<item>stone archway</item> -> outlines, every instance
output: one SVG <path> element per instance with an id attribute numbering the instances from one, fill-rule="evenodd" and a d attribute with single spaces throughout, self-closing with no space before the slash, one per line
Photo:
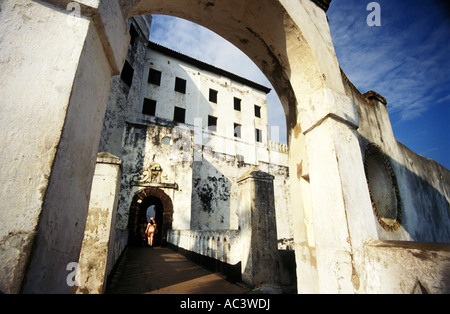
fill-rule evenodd
<path id="1" fill-rule="evenodd" d="M 313 98 L 318 95 L 323 96 L 322 88 L 331 84 L 343 91 L 339 68 L 336 60 L 332 60 L 333 64 L 326 64 L 329 60 L 317 58 L 313 49 L 323 49 L 320 53 L 334 55 L 334 50 L 330 49 L 331 37 L 323 39 L 327 41 L 324 45 L 320 40 L 311 41 L 313 34 L 302 32 L 301 28 L 309 23 L 318 23 L 308 16 L 308 9 L 326 17 L 325 12 L 312 3 L 307 3 L 308 8 L 291 6 L 283 1 L 271 0 L 259 1 L 256 6 L 252 0 L 206 1 L 181 2 L 177 0 L 134 0 L 124 2 L 122 13 L 126 17 L 147 14 L 161 14 L 179 17 L 203 26 L 223 37 L 242 51 L 256 64 L 269 80 L 278 94 L 286 115 L 288 129 L 293 129 L 298 124 L 297 117 L 299 110 L 298 106 L 303 107 L 306 102 L 311 101 L 318 102 Z M 307 130 L 315 121 L 306 122 L 312 113 L 310 108 L 304 107 L 304 111 L 310 113 L 302 115 L 302 129 Z M 296 12 L 295 16 L 290 14 Z"/>
<path id="2" fill-rule="evenodd" d="M 135 0 L 123 7 L 122 14 L 126 17 L 144 14 L 162 14 L 175 16 L 202 25 L 226 39 L 246 54 L 264 73 L 275 89 L 285 111 L 288 134 L 291 199 L 293 219 L 296 223 L 294 234 L 297 268 L 298 291 L 302 293 L 333 292 L 354 292 L 359 288 L 354 274 L 358 272 L 357 252 L 362 248 L 367 238 L 376 238 L 376 229 L 373 220 L 361 153 L 356 132 L 360 121 L 353 100 L 346 93 L 340 68 L 334 50 L 324 9 L 331 1 L 300 1 L 266 0 L 255 3 L 250 0 L 208 1 L 194 1 L 181 3 L 176 0 Z"/>
<path id="3" fill-rule="evenodd" d="M 87 212 L 90 188 L 110 84 L 111 75 L 118 75 L 124 63 L 130 38 L 125 23 L 126 17 L 142 14 L 167 14 L 187 19 L 210 29 L 231 42 L 249 56 L 268 78 L 277 92 L 286 114 L 290 152 L 290 171 L 298 276 L 299 292 L 353 292 L 358 289 L 354 279 L 359 270 L 358 255 L 367 238 L 377 238 L 372 211 L 356 129 L 359 123 L 355 105 L 346 93 L 334 49 L 324 9 L 330 1 L 250 0 L 206 0 L 190 1 L 168 0 L 119 0 L 77 1 L 55 0 L 27 1 L 3 0 L 1 6 L 1 16 L 8 16 L 0 24 L 0 32 L 3 42 L 11 44 L 0 52 L 0 70 L 3 75 L 0 87 L 0 99 L 6 99 L 2 124 L 5 133 L 0 144 L 5 150 L 9 166 L 0 170 L 0 178 L 5 183 L 0 195 L 4 201 L 2 215 L 1 262 L 12 271 L 0 278 L 0 290 L 7 292 L 71 292 L 66 283 L 67 263 L 76 261 L 80 252 Z M 23 217 L 15 220 L 10 217 Z"/>
<path id="4" fill-rule="evenodd" d="M 167 232 L 172 228 L 173 216 L 173 204 L 171 198 L 161 189 L 152 187 L 148 187 L 140 190 L 133 196 L 130 208 L 129 224 L 130 240 L 133 244 L 138 244 L 136 240 L 139 236 L 139 218 L 146 209 L 139 205 L 144 203 L 146 199 L 153 197 L 160 200 L 162 207 L 162 213 L 161 218 L 158 217 L 157 221 L 163 221 L 159 227 L 161 246 L 165 246 L 167 243 Z"/>

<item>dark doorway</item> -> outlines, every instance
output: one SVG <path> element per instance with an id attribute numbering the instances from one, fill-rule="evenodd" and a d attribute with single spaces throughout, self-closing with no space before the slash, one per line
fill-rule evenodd
<path id="1" fill-rule="evenodd" d="M 145 245 L 147 246 L 147 239 L 145 234 L 145 230 L 149 219 L 153 216 L 157 225 L 158 231 L 155 235 L 154 240 L 154 246 L 167 246 L 167 241 L 168 231 L 172 229 L 173 215 L 173 205 L 169 196 L 161 189 L 150 187 L 141 190 L 134 195 L 132 203 L 130 207 L 129 226 L 129 239 L 128 244 L 133 246 L 136 245 L 140 246 Z"/>
<path id="2" fill-rule="evenodd" d="M 164 207 L 162 201 L 158 197 L 154 196 L 149 196 L 142 200 L 142 202 L 138 206 L 137 216 L 135 220 L 135 228 L 132 229 L 133 231 L 131 235 L 130 243 L 137 245 L 147 245 L 147 238 L 145 234 L 145 230 L 149 221 L 151 217 L 154 217 L 158 230 L 154 237 L 154 246 L 161 246 L 161 237 L 163 225 L 163 215 Z"/>
<path id="3" fill-rule="evenodd" d="M 151 217 L 154 217 L 158 230 L 154 237 L 154 246 L 161 246 L 161 238 L 163 222 L 163 210 L 164 208 L 161 200 L 157 197 L 153 196 L 148 196 L 150 197 L 145 198 L 141 204 L 140 203 L 140 208 L 139 212 L 146 227 L 148 222 L 149 222 Z"/>

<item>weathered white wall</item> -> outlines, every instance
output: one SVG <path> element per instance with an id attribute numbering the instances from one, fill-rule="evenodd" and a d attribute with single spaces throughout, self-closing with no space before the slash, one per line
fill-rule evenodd
<path id="1" fill-rule="evenodd" d="M 202 70 L 191 64 L 150 49 L 147 54 L 147 61 L 142 82 L 142 91 L 137 108 L 137 119 L 144 121 L 153 121 L 157 119 L 141 114 L 144 97 L 157 101 L 155 117 L 167 120 L 173 120 L 175 106 L 186 109 L 186 125 L 191 129 L 196 128 L 207 129 L 208 115 L 218 117 L 217 132 L 206 132 L 196 135 L 194 144 L 211 146 L 216 151 L 231 155 L 242 154 L 246 162 L 256 164 L 259 160 L 268 161 L 268 129 L 266 96 L 264 92 L 251 88 L 224 76 Z M 147 83 L 149 67 L 162 72 L 161 82 L 160 86 Z M 176 77 L 186 80 L 186 94 L 175 92 L 174 87 Z M 218 91 L 218 101 L 214 103 L 209 101 L 209 88 Z M 242 125 L 241 138 L 234 139 L 234 123 Z M 255 128 L 262 130 L 262 143 L 256 143 L 255 136 Z M 241 111 L 234 110 L 234 96 L 241 99 Z M 254 105 L 261 106 L 261 118 L 255 117 Z"/>
<path id="2" fill-rule="evenodd" d="M 358 92 L 351 83 L 347 83 L 347 94 L 352 96 L 356 104 L 360 121 L 360 126 L 358 133 L 361 149 L 364 157 L 367 144 L 376 143 L 386 155 L 395 174 L 400 195 L 402 211 L 400 228 L 394 232 L 385 230 L 380 224 L 376 223 L 378 239 L 385 240 L 415 241 L 424 242 L 450 242 L 450 191 L 449 187 L 450 179 L 450 171 L 435 161 L 425 158 L 413 152 L 395 139 L 389 116 L 389 99 L 385 105 L 383 98 L 371 97 L 369 100 Z"/>
<path id="3" fill-rule="evenodd" d="M 52 166 L 61 137 L 74 79 L 82 52 L 84 39 L 89 30 L 89 21 L 83 18 L 76 18 L 69 21 L 64 11 L 45 6 L 37 2 L 23 1 L 1 1 L 0 6 L 0 67 L 0 118 L 1 132 L 0 157 L 2 165 L 9 165 L 0 167 L 0 192 L 2 200 L 0 215 L 0 240 L 1 252 L 0 291 L 7 293 L 19 293 L 21 283 L 43 205 Z M 76 231 L 74 224 L 84 222 L 75 220 L 67 226 L 68 230 Z M 101 56 L 97 64 L 102 65 Z M 55 27 L 62 24 L 66 27 Z M 90 184 L 87 179 L 84 184 Z"/>
<path id="4" fill-rule="evenodd" d="M 14 180 L 14 185 L 7 181 L 2 182 L 3 195 L 10 195 L 1 212 L 3 252 L 2 292 L 18 292 L 21 284 L 23 292 L 66 292 L 72 289 L 66 284 L 67 264 L 78 260 L 86 217 L 90 189 L 101 128 L 99 124 L 104 115 L 106 98 L 110 87 L 113 60 L 121 62 L 119 45 L 126 43 L 127 36 L 121 23 L 113 18 L 115 6 L 110 6 L 104 12 L 114 26 L 116 41 L 109 37 L 101 21 L 96 24 L 81 14 L 71 15 L 64 5 L 59 8 L 39 1 L 1 1 L 2 46 L 1 50 L 2 68 L 1 72 L 2 126 L 4 145 L 2 155 L 10 166 L 2 168 L 1 180 Z M 104 44 L 109 40 L 117 50 L 106 57 Z M 24 269 L 30 252 L 32 240 L 33 250 L 24 281 Z M 13 193 L 7 189 L 21 190 L 21 193 Z M 100 10 L 96 6 L 93 11 Z"/>
<path id="5" fill-rule="evenodd" d="M 369 241 L 360 255 L 362 256 L 356 289 L 361 293 L 416 293 L 420 283 L 429 293 L 447 293 L 450 280 L 448 276 L 448 244 L 450 240 L 450 229 L 449 192 L 450 172 L 440 164 L 416 154 L 395 139 L 389 116 L 389 101 L 374 93 L 361 94 L 343 74 L 343 80 L 346 85 L 346 93 L 354 100 L 358 113 L 360 126 L 357 133 L 363 159 L 366 153 L 366 147 L 372 143 L 377 144 L 385 155 L 389 165 L 379 164 L 386 170 L 392 169 L 396 179 L 396 185 L 399 192 L 399 200 L 401 207 L 400 226 L 398 230 L 392 231 L 386 230 L 377 220 L 375 213 L 371 217 L 376 223 L 377 239 L 385 241 Z M 385 180 L 374 184 L 384 184 L 395 196 L 395 188 L 386 177 L 377 177 Z"/>
<path id="6" fill-rule="evenodd" d="M 135 175 L 139 175 L 153 163 L 160 163 L 162 170 L 162 182 L 169 183 L 176 183 L 180 190 L 165 189 L 166 193 L 172 198 L 174 209 L 174 216 L 173 229 L 216 230 L 238 229 L 238 222 L 239 192 L 236 182 L 239 176 L 253 165 L 241 163 L 233 156 L 213 152 L 207 146 L 202 152 L 202 161 L 193 161 L 193 136 L 191 131 L 165 126 L 132 124 L 125 130 L 123 165 L 124 172 L 120 191 L 117 227 L 123 229 L 127 228 L 129 210 L 132 196 L 139 190 L 138 186 L 130 188 L 130 183 Z M 275 176 L 275 187 L 277 192 L 275 198 L 277 214 L 280 218 L 277 222 L 280 228 L 279 239 L 292 239 L 292 223 L 290 217 L 289 186 L 289 180 L 286 167 L 264 163 L 260 163 L 260 167 Z M 163 138 L 171 138 L 170 144 L 162 144 Z"/>
<path id="7" fill-rule="evenodd" d="M 241 261 L 242 280 L 251 287 L 258 287 L 264 285 L 280 286 L 280 266 L 278 254 L 277 235 L 277 226 L 276 221 L 274 193 L 273 176 L 263 172 L 253 166 L 246 172 L 238 178 L 237 183 L 239 191 L 239 219 Z"/>
<path id="8" fill-rule="evenodd" d="M 63 135 L 59 145 L 53 168 L 60 168 L 58 174 L 52 175 L 46 194 L 45 208 L 40 217 L 37 242 L 35 243 L 32 262 L 28 265 L 28 273 L 23 288 L 23 292 L 46 291 L 60 291 L 60 287 L 64 285 L 67 274 L 67 264 L 78 260 L 79 252 L 83 235 L 82 226 L 85 225 L 90 192 L 85 190 L 85 186 L 90 187 L 95 164 L 95 152 L 100 139 L 101 125 L 96 121 L 101 121 L 106 105 L 94 106 L 90 104 L 106 104 L 106 94 L 101 91 L 108 91 L 110 87 L 111 68 L 105 57 L 102 45 L 92 25 L 83 47 L 83 57 L 79 60 L 78 68 L 71 94 L 70 103 L 67 113 L 70 119 L 66 119 L 63 131 Z M 61 189 L 68 192 L 61 194 Z M 40 271 L 46 269 L 51 271 Z"/>
<path id="9" fill-rule="evenodd" d="M 128 213 L 132 196 L 139 190 L 138 186 L 130 188 L 129 183 L 135 175 L 141 174 L 152 163 L 159 163 L 163 170 L 163 182 L 178 183 L 179 190 L 165 189 L 174 202 L 174 229 L 222 230 L 238 228 L 238 208 L 239 200 L 236 179 L 253 164 L 260 165 L 265 171 L 276 174 L 276 207 L 279 214 L 280 241 L 285 249 L 293 239 L 290 216 L 289 181 L 287 170 L 287 146 L 268 141 L 268 132 L 266 94 L 225 77 L 200 69 L 189 63 L 146 47 L 146 40 L 138 40 L 130 49 L 127 59 L 135 69 L 132 86 L 128 88 L 118 77 L 114 78 L 104 125 L 100 149 L 118 153 L 124 160 L 124 172 L 119 200 L 117 228 L 123 230 L 127 229 Z M 144 98 L 157 100 L 155 117 L 142 114 Z M 173 122 L 174 106 L 186 108 L 186 124 L 180 124 Z M 150 68 L 161 71 L 161 85 L 157 86 L 149 83 L 147 79 Z M 186 95 L 174 91 L 176 76 L 186 80 Z M 207 130 L 208 114 L 218 117 L 217 132 Z M 209 102 L 209 87 L 218 91 L 218 104 Z M 242 124 L 242 138 L 234 138 L 233 123 Z M 255 126 L 263 131 L 262 143 L 255 143 Z M 241 112 L 234 109 L 233 96 L 241 99 Z M 261 106 L 261 118 L 255 117 L 254 104 Z M 236 154 L 243 155 L 244 161 L 237 160 Z M 126 239 L 117 240 L 123 244 Z M 168 145 L 164 144 L 164 139 L 168 141 Z"/>
<path id="10" fill-rule="evenodd" d="M 122 156 L 122 142 L 126 121 L 136 121 L 139 112 L 136 107 L 140 102 L 141 89 L 142 87 L 141 80 L 145 81 L 144 75 L 147 51 L 145 35 L 150 31 L 143 26 L 151 23 L 151 17 L 137 18 L 138 23 L 134 18 L 126 20 L 128 25 L 132 23 L 141 35 L 136 39 L 134 45 L 129 47 L 126 60 L 133 66 L 134 73 L 131 87 L 128 87 L 121 79 L 119 74 L 112 78 L 111 88 L 108 101 L 107 110 L 103 122 L 103 127 L 99 149 L 99 152 L 105 151 L 118 156 Z"/>
<path id="11" fill-rule="evenodd" d="M 212 230 L 208 231 L 194 230 L 170 230 L 168 237 L 168 242 L 179 248 L 180 248 L 206 256 L 217 259 L 217 260 L 231 265 L 235 265 L 241 262 L 242 256 L 240 231 L 236 230 Z"/>
<path id="12" fill-rule="evenodd" d="M 174 113 L 174 105 L 186 109 L 186 124 L 178 127 L 188 128 L 194 131 L 195 154 L 193 168 L 192 213 L 191 228 L 200 230 L 217 229 L 236 229 L 238 224 L 237 219 L 238 196 L 234 182 L 251 164 L 272 163 L 287 165 L 287 148 L 274 142 L 269 151 L 266 96 L 263 92 L 236 82 L 226 77 L 202 70 L 189 63 L 153 50 L 149 49 L 142 84 L 141 98 L 137 108 L 137 120 L 153 123 L 170 123 L 160 121 L 172 121 Z M 144 97 L 157 101 L 155 117 L 140 114 Z M 148 72 L 150 68 L 162 72 L 160 86 L 147 83 Z M 176 76 L 186 80 L 186 95 L 174 91 Z M 218 117 L 217 131 L 213 132 L 207 130 L 208 115 Z M 286 198 L 278 203 L 280 208 L 289 208 L 288 193 L 277 193 L 277 199 Z M 234 138 L 233 123 L 242 124 L 242 138 Z M 218 91 L 217 103 L 209 102 L 209 88 Z M 255 127 L 263 131 L 262 143 L 255 142 Z M 233 97 L 241 98 L 241 112 L 234 109 Z M 261 118 L 255 117 L 254 105 L 261 106 Z M 239 163 L 236 154 L 242 155 L 245 163 Z M 289 215 L 281 215 L 285 222 L 289 221 Z M 280 230 L 288 230 L 285 235 L 290 233 L 290 226 Z M 284 177 L 283 183 L 288 179 Z M 286 171 L 281 175 L 286 176 Z M 280 189 L 284 189 L 281 183 Z"/>
<path id="13" fill-rule="evenodd" d="M 448 294 L 450 291 L 449 286 L 450 280 L 450 276 L 448 271 L 450 266 L 450 250 L 447 244 L 425 242 L 399 241 L 370 241 L 364 249 L 366 257 L 364 264 L 365 272 L 361 274 L 360 287 L 360 293 L 381 294 Z"/>
<path id="14" fill-rule="evenodd" d="M 116 227 L 123 230 L 128 229 L 128 222 L 129 214 L 132 198 L 142 187 L 136 186 L 130 186 L 133 179 L 142 175 L 144 170 L 148 169 L 152 163 L 159 163 L 162 169 L 162 182 L 167 183 L 177 183 L 180 190 L 168 189 L 164 189 L 166 193 L 170 196 L 174 205 L 174 217 L 173 228 L 180 229 L 184 229 L 189 228 L 190 222 L 190 211 L 185 208 L 190 208 L 192 177 L 192 146 L 188 143 L 181 146 L 188 151 L 180 151 L 177 145 L 178 141 L 182 141 L 187 138 L 192 142 L 192 136 L 190 131 L 186 131 L 176 137 L 172 136 L 176 133 L 169 129 L 163 127 L 134 124 L 128 126 L 124 134 L 124 142 L 122 158 L 123 160 L 123 172 L 119 200 L 118 215 L 116 223 Z M 172 137 L 174 145 L 160 145 L 160 141 L 167 136 Z"/>
<path id="15" fill-rule="evenodd" d="M 232 229 L 238 229 L 239 216 L 238 212 L 240 197 L 240 192 L 236 182 L 239 177 L 254 165 L 247 163 L 242 163 L 237 160 L 235 156 L 212 152 L 211 148 L 205 147 L 202 152 L 202 162 L 194 162 L 193 169 L 192 212 L 192 216 L 191 229 L 197 230 Z M 289 186 L 288 167 L 265 163 L 260 161 L 258 165 L 259 169 L 274 176 L 275 196 L 275 205 L 278 229 L 278 239 L 282 242 L 293 238 Z"/>
<path id="16" fill-rule="evenodd" d="M 0 49 L 2 115 L 2 157 L 8 165 L 0 170 L 1 194 L 5 201 L 2 206 L 1 257 L 2 266 L 1 289 L 6 292 L 18 292 L 23 282 L 24 292 L 65 292 L 69 290 L 65 282 L 67 262 L 76 261 L 81 245 L 100 126 L 111 74 L 117 73 L 123 59 L 120 49 L 126 49 L 127 36 L 117 1 L 77 1 L 95 22 L 85 17 L 75 18 L 75 23 L 67 27 L 66 1 L 17 1 L 3 0 L 1 4 L 0 36 L 3 44 Z M 364 130 L 360 112 L 356 112 L 358 102 L 344 89 L 324 13 L 309 1 L 265 1 L 256 7 L 243 0 L 222 2 L 203 8 L 203 2 L 182 3 L 174 0 L 141 0 L 132 12 L 124 10 L 124 15 L 142 13 L 171 13 L 196 21 L 229 39 L 251 57 L 269 78 L 279 94 L 287 115 L 290 140 L 291 191 L 297 245 L 297 262 L 308 261 L 310 265 L 298 280 L 300 286 L 307 277 L 309 286 L 303 291 L 324 292 L 353 292 L 359 290 L 358 279 L 365 275 L 364 244 L 371 238 L 387 238 L 380 231 L 371 211 L 367 188 L 364 184 L 363 151 L 359 147 L 365 138 L 373 140 Z M 382 148 L 396 159 L 392 163 L 398 178 L 403 199 L 411 197 L 405 206 L 404 237 L 448 242 L 448 171 L 411 153 L 401 145 Z M 428 203 L 440 208 L 436 211 L 422 205 Z M 29 276 L 23 281 L 26 263 Z M 29 259 L 33 240 L 36 248 Z M 59 8 L 47 3 L 56 3 Z"/>
<path id="17" fill-rule="evenodd" d="M 97 159 L 97 164 L 95 170 L 89 204 L 89 208 L 79 262 L 79 286 L 75 287 L 76 293 L 91 294 L 103 293 L 106 286 L 106 280 L 110 270 L 108 267 L 108 260 L 111 258 L 114 241 L 110 241 L 115 238 L 115 222 L 117 211 L 117 203 L 121 174 L 121 160 L 113 155 L 106 153 L 99 153 Z"/>

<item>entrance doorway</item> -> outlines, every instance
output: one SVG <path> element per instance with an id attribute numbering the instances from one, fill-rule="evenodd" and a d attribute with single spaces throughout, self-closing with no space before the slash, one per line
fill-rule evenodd
<path id="1" fill-rule="evenodd" d="M 150 196 L 143 200 L 139 207 L 138 228 L 138 234 L 140 238 L 139 240 L 144 244 L 148 243 L 147 242 L 145 234 L 145 230 L 152 217 L 154 218 L 158 229 L 158 231 L 154 236 L 154 246 L 161 246 L 161 231 L 163 223 L 163 205 L 160 199 L 154 196 Z"/>
<path id="2" fill-rule="evenodd" d="M 154 246 L 166 246 L 167 242 L 167 232 L 172 228 L 173 214 L 173 207 L 171 199 L 163 190 L 156 188 L 146 188 L 141 190 L 134 196 L 130 210 L 129 225 L 129 245 L 140 246 L 147 245 L 147 239 L 145 233 L 146 226 L 152 216 L 154 217 L 158 230 L 154 237 Z"/>

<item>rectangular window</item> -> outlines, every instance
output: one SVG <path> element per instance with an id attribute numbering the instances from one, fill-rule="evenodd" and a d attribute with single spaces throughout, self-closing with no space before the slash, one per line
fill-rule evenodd
<path id="1" fill-rule="evenodd" d="M 262 144 L 262 130 L 258 129 L 255 129 L 256 141 L 257 142 L 261 142 Z"/>
<path id="2" fill-rule="evenodd" d="M 185 123 L 185 117 L 186 109 L 178 107 L 175 107 L 174 114 L 174 118 L 173 120 L 180 123 Z"/>
<path id="3" fill-rule="evenodd" d="M 244 163 L 245 162 L 244 157 L 243 155 L 238 154 L 236 155 L 236 159 L 237 161 L 239 166 L 242 166 Z"/>
<path id="4" fill-rule="evenodd" d="M 209 90 L 209 101 L 215 103 L 217 103 L 217 96 L 218 92 L 216 90 L 210 89 Z"/>
<path id="5" fill-rule="evenodd" d="M 217 132 L 217 117 L 212 116 L 208 116 L 208 130 Z"/>
<path id="6" fill-rule="evenodd" d="M 155 116 L 156 110 L 156 103 L 158 103 L 154 100 L 144 98 L 142 113 L 148 115 Z"/>
<path id="7" fill-rule="evenodd" d="M 153 69 L 150 68 L 148 79 L 148 83 L 153 84 L 159 86 L 160 86 L 161 80 L 161 72 L 157 70 Z"/>
<path id="8" fill-rule="evenodd" d="M 234 136 L 238 138 L 241 138 L 241 125 L 236 123 L 234 123 Z"/>
<path id="9" fill-rule="evenodd" d="M 130 45 L 133 46 L 134 46 L 135 41 L 139 36 L 139 34 L 133 24 L 131 24 L 130 27 L 130 38 L 131 36 Z"/>
<path id="10" fill-rule="evenodd" d="M 181 93 L 185 94 L 186 92 L 186 80 L 176 77 L 175 84 L 175 88 L 174 90 Z"/>
<path id="11" fill-rule="evenodd" d="M 133 68 L 128 61 L 125 61 L 124 67 L 123 67 L 121 75 L 121 80 L 129 87 L 131 87 L 134 73 L 134 69 Z"/>
<path id="12" fill-rule="evenodd" d="M 234 109 L 238 111 L 241 111 L 241 99 L 234 97 Z"/>
<path id="13" fill-rule="evenodd" d="M 255 113 L 255 117 L 257 117 L 261 118 L 261 107 L 256 105 L 254 107 Z"/>

